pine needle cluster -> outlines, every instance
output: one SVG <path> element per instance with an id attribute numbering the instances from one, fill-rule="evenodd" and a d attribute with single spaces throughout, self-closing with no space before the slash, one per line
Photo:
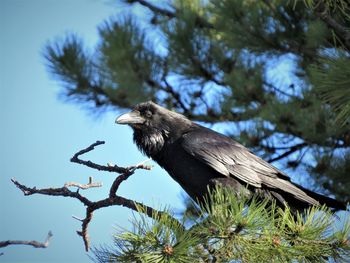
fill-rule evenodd
<path id="1" fill-rule="evenodd" d="M 114 237 L 114 246 L 95 248 L 94 253 L 96 262 L 215 262 L 329 262 L 329 260 L 347 261 L 350 255 L 350 219 L 338 225 L 340 218 L 325 207 L 312 207 L 303 212 L 291 211 L 287 206 L 283 209 L 268 201 L 255 198 L 248 198 L 239 196 L 225 189 L 217 188 L 211 192 L 205 204 L 198 206 L 198 216 L 191 226 L 186 228 L 165 217 L 156 214 L 150 219 L 142 215 L 133 217 L 133 231 L 119 230 Z"/>

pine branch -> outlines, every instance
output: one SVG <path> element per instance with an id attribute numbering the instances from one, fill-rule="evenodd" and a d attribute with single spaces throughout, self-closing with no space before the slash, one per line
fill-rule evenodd
<path id="1" fill-rule="evenodd" d="M 350 220 L 342 228 L 334 229 L 335 217 L 326 207 L 315 207 L 308 209 L 302 214 L 294 214 L 287 206 L 285 209 L 277 208 L 274 202 L 256 197 L 252 198 L 234 194 L 231 190 L 218 187 L 210 192 L 206 203 L 198 209 L 199 215 L 193 226 L 186 230 L 180 229 L 166 218 L 161 217 L 152 221 L 147 220 L 141 215 L 140 219 L 135 218 L 132 222 L 134 231 L 120 231 L 115 234 L 115 246 L 106 248 L 93 250 L 98 262 L 127 262 L 229 262 L 233 261 L 246 262 L 290 262 L 299 261 L 326 262 L 331 259 L 336 259 L 349 256 L 350 248 L 349 238 L 350 230 Z"/>
<path id="2" fill-rule="evenodd" d="M 299 97 L 294 94 L 291 94 L 279 88 L 271 83 L 270 83 L 266 81 L 264 81 L 263 84 L 270 88 L 274 91 L 279 93 L 287 97 L 291 98 L 295 97 L 293 98 L 297 98 Z"/>
<path id="3" fill-rule="evenodd" d="M 350 48 L 350 29 L 342 25 L 331 16 L 323 0 L 321 0 L 316 3 L 315 4 L 314 8 L 316 15 L 322 19 L 328 26 L 336 32 L 339 38 L 343 39 L 343 43 L 349 52 Z"/>
<path id="4" fill-rule="evenodd" d="M 190 112 L 188 108 L 183 102 L 181 98 L 181 95 L 172 87 L 166 79 L 164 76 L 164 78 L 165 88 L 162 88 L 163 91 L 167 92 L 170 96 L 174 98 L 176 105 L 176 106 L 180 107 L 185 115 L 190 113 Z"/>
<path id="5" fill-rule="evenodd" d="M 131 4 L 135 3 L 139 3 L 141 5 L 146 7 L 152 11 L 152 12 L 166 16 L 170 18 L 172 18 L 176 17 L 176 13 L 170 11 L 156 6 L 146 1 L 142 0 L 127 0 L 125 1 Z"/>
<path id="6" fill-rule="evenodd" d="M 324 150 L 341 151 L 348 154 L 349 136 L 335 127 L 332 114 L 335 109 L 325 108 L 320 98 L 304 97 L 305 93 L 314 93 L 318 85 L 310 81 L 310 63 L 322 64 L 319 58 L 332 50 L 336 52 L 334 59 L 339 60 L 339 52 L 333 49 L 331 30 L 336 39 L 336 48 L 345 49 L 343 37 L 348 38 L 349 32 L 346 33 L 347 13 L 342 11 L 344 1 L 294 1 L 295 5 L 287 1 L 278 1 L 264 0 L 261 4 L 249 1 L 221 1 L 173 2 L 165 3 L 147 0 L 124 0 L 128 3 L 138 5 L 152 13 L 155 19 L 149 22 L 156 24 L 156 18 L 161 18 L 161 24 L 150 31 L 138 24 L 138 14 L 132 14 L 132 19 L 123 19 L 117 18 L 108 22 L 100 28 L 100 40 L 94 51 L 90 52 L 83 46 L 83 42 L 73 36 L 49 45 L 46 52 L 49 67 L 56 77 L 63 81 L 65 88 L 63 95 L 77 103 L 86 103 L 93 108 L 103 109 L 107 107 L 130 108 L 135 104 L 150 99 L 163 103 L 172 108 L 178 109 L 191 119 L 212 124 L 220 123 L 241 131 L 246 126 L 267 123 L 271 124 L 271 135 L 265 140 L 260 137 L 251 145 L 259 150 L 263 150 L 272 161 L 286 159 L 296 152 L 294 148 L 282 150 L 266 149 L 259 145 L 267 140 L 273 142 L 280 139 L 280 135 L 307 142 L 312 149 L 304 160 L 310 162 L 311 155 L 317 152 L 323 154 Z M 285 89 L 267 79 L 266 70 L 274 69 L 274 62 L 289 64 L 287 71 L 298 86 L 294 91 Z M 347 76 L 346 67 L 342 66 L 332 79 L 327 73 L 324 80 L 328 80 L 332 89 L 345 81 L 341 76 Z M 180 79 L 193 80 L 183 92 Z M 343 119 L 347 117 L 345 108 L 341 106 Z M 112 172 L 113 168 L 104 166 L 103 170 Z M 205 94 L 196 91 L 205 86 Z M 245 91 L 247 82 L 252 92 Z M 175 81 L 169 81 L 172 76 L 178 77 Z M 335 4 L 339 4 L 340 8 L 332 9 Z M 205 103 L 205 99 L 216 107 Z M 169 61 L 169 68 L 163 63 Z M 316 6 L 318 2 L 325 4 Z M 305 5 L 311 6 L 309 11 Z"/>
<path id="7" fill-rule="evenodd" d="M 172 12 L 168 10 L 158 7 L 144 0 L 126 0 L 127 2 L 131 4 L 134 3 L 138 3 L 143 6 L 147 7 L 149 9 L 154 13 L 166 16 L 170 18 L 178 18 L 178 16 L 181 11 L 182 10 L 178 10 L 174 7 L 171 8 L 175 9 L 175 12 Z M 197 16 L 195 20 L 195 24 L 201 28 L 207 28 L 212 29 L 215 27 L 211 23 L 203 19 L 202 17 L 198 16 Z"/>

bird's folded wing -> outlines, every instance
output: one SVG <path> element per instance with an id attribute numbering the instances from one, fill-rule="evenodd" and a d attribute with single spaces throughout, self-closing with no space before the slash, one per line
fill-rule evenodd
<path id="1" fill-rule="evenodd" d="M 256 187 L 261 187 L 261 183 L 265 183 L 265 176 L 266 178 L 266 183 L 272 188 L 271 182 L 273 182 L 272 178 L 280 178 L 290 182 L 290 178 L 282 172 L 257 156 L 252 153 L 244 146 L 227 137 L 207 129 L 203 130 L 198 130 L 187 133 L 183 136 L 182 145 L 186 152 L 187 152 L 198 160 L 205 163 L 226 177 L 233 176 L 247 183 Z M 279 180 L 275 180 L 277 185 L 274 187 L 279 187 Z"/>
<path id="2" fill-rule="evenodd" d="M 290 178 L 285 174 L 273 166 L 252 153 L 244 146 L 225 136 L 219 134 L 207 129 L 193 131 L 183 135 L 182 146 L 187 152 L 198 160 L 206 164 L 218 172 L 227 177 L 235 177 L 246 183 L 255 187 L 259 188 L 263 185 L 266 187 L 279 190 L 294 195 L 297 199 L 309 202 L 311 204 L 318 204 L 317 201 L 309 196 L 290 181 Z"/>
<path id="3" fill-rule="evenodd" d="M 248 150 L 239 144 L 234 142 L 223 136 L 218 136 L 215 134 L 202 134 L 202 132 L 192 132 L 184 135 L 183 137 L 182 146 L 185 150 L 187 152 L 198 160 L 206 164 L 223 175 L 228 177 L 233 176 L 247 183 L 256 187 L 261 187 L 261 179 L 256 171 L 249 166 L 249 162 L 243 154 L 242 151 L 246 151 Z"/>

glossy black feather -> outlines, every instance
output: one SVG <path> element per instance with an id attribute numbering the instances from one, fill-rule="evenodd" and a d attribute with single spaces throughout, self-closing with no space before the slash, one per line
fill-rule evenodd
<path id="1" fill-rule="evenodd" d="M 134 140 L 139 149 L 154 160 L 167 171 L 174 180 L 178 182 L 187 193 L 195 200 L 201 201 L 207 192 L 207 187 L 219 184 L 231 188 L 236 192 L 256 193 L 264 197 L 273 198 L 281 205 L 287 204 L 296 209 L 302 209 L 312 205 L 324 204 L 337 209 L 345 209 L 345 205 L 335 200 L 310 191 L 292 182 L 288 176 L 267 162 L 250 152 L 247 148 L 228 137 L 190 121 L 182 115 L 167 110 L 152 102 L 146 102 L 136 106 L 133 111 L 141 116 L 142 121 L 130 124 L 134 131 Z"/>

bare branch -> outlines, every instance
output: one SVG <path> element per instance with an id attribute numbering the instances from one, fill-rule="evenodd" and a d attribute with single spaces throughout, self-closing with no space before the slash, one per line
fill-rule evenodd
<path id="1" fill-rule="evenodd" d="M 64 184 L 64 187 L 76 187 L 80 189 L 84 189 L 83 190 L 91 188 L 102 187 L 102 183 L 100 182 L 93 182 L 93 178 L 91 177 L 89 177 L 89 183 L 87 184 L 82 184 L 74 182 L 68 182 Z"/>
<path id="2" fill-rule="evenodd" d="M 86 251 L 88 251 L 89 247 L 90 239 L 88 233 L 88 226 L 91 220 L 92 220 L 93 212 L 98 209 L 111 206 L 121 206 L 126 207 L 134 211 L 146 214 L 148 216 L 154 218 L 155 215 L 162 216 L 168 216 L 180 225 L 182 225 L 176 219 L 171 217 L 168 213 L 162 212 L 138 202 L 119 196 L 115 194 L 113 196 L 97 201 L 93 202 L 84 197 L 77 192 L 73 192 L 68 189 L 64 187 L 60 188 L 38 189 L 35 187 L 31 188 L 27 187 L 12 179 L 12 182 L 26 195 L 38 194 L 60 196 L 69 197 L 73 197 L 81 201 L 85 205 L 87 206 L 86 211 L 86 216 L 83 220 L 74 216 L 72 217 L 75 219 L 82 222 L 82 230 L 77 232 L 83 239 Z M 119 184 L 133 174 L 133 172 L 126 176 L 125 174 L 121 175 L 123 179 L 119 179 Z M 141 206 L 144 210 L 138 210 Z"/>
<path id="3" fill-rule="evenodd" d="M 98 141 L 75 154 L 71 160 L 77 163 L 82 164 L 94 169 L 115 172 L 120 174 L 114 181 L 110 188 L 109 195 L 107 198 L 96 201 L 91 201 L 79 193 L 79 191 L 72 191 L 67 188 L 69 186 L 73 186 L 78 187 L 78 190 L 94 187 L 100 183 L 93 183 L 91 176 L 89 179 L 89 183 L 85 185 L 73 182 L 64 184 L 66 186 L 59 188 L 50 188 L 38 189 L 35 187 L 31 188 L 24 185 L 13 179 L 10 180 L 26 195 L 39 194 L 53 196 L 73 197 L 83 203 L 86 207 L 86 215 L 84 219 L 73 216 L 73 218 L 83 223 L 81 229 L 82 230 L 76 232 L 83 238 L 85 249 L 88 252 L 90 245 L 90 237 L 88 233 L 88 227 L 93 217 L 93 211 L 106 207 L 113 206 L 122 206 L 156 219 L 161 216 L 166 216 L 181 226 L 183 225 L 177 220 L 165 212 L 159 211 L 143 204 L 117 195 L 117 191 L 121 183 L 128 179 L 137 169 L 151 170 L 152 166 L 144 165 L 148 160 L 132 166 L 126 167 L 120 167 L 116 165 L 110 165 L 105 166 L 94 163 L 90 161 L 85 161 L 78 158 L 82 154 L 92 151 L 96 145 L 105 144 L 101 141 Z"/>
<path id="4" fill-rule="evenodd" d="M 85 219 L 83 219 L 78 217 L 74 215 L 72 215 L 72 218 L 77 220 L 81 222 Z"/>
<path id="5" fill-rule="evenodd" d="M 297 144 L 291 147 L 290 148 L 289 150 L 278 156 L 268 160 L 269 163 L 277 161 L 284 158 L 297 151 L 308 145 L 308 144 L 304 142 L 304 143 Z"/>
<path id="6" fill-rule="evenodd" d="M 101 171 L 106 171 L 111 172 L 122 173 L 127 172 L 127 169 L 122 167 L 118 167 L 117 165 L 111 166 L 106 166 L 97 164 L 90 161 L 87 161 L 79 159 L 79 156 L 94 150 L 95 147 L 106 143 L 103 141 L 96 141 L 96 142 L 92 144 L 88 147 L 78 152 L 72 157 L 70 161 L 76 163 L 81 164 L 94 169 Z"/>
<path id="7" fill-rule="evenodd" d="M 142 162 L 134 166 L 130 166 L 126 169 L 129 169 L 129 172 L 127 172 L 117 177 L 114 181 L 110 189 L 109 197 L 116 197 L 116 193 L 121 183 L 126 180 L 133 174 L 136 169 L 142 169 L 151 170 L 152 166 L 146 166 L 145 163 L 149 161 L 149 159 L 147 160 Z"/>
<path id="8" fill-rule="evenodd" d="M 74 192 L 65 187 L 57 188 L 50 188 L 38 189 L 35 187 L 31 188 L 24 185 L 20 183 L 13 178 L 11 180 L 16 186 L 18 188 L 26 195 L 39 194 L 52 196 L 56 196 L 71 197 L 77 199 L 83 203 L 84 205 L 89 206 L 93 203 L 92 202 L 78 192 Z"/>
<path id="9" fill-rule="evenodd" d="M 151 170 L 153 167 L 153 165 L 144 165 L 148 162 L 152 160 L 150 159 L 146 159 L 148 160 L 145 160 L 135 165 L 126 167 L 127 170 L 130 170 L 134 172 L 134 171 L 138 169 Z"/>
<path id="10" fill-rule="evenodd" d="M 51 231 L 49 231 L 46 239 L 44 242 L 32 241 L 14 240 L 0 241 L 0 247 L 5 247 L 11 245 L 28 245 L 32 246 L 36 248 L 47 248 L 49 245 L 50 240 L 53 235 Z"/>
<path id="11" fill-rule="evenodd" d="M 76 163 L 84 165 L 90 168 L 92 168 L 101 171 L 105 171 L 118 173 L 120 174 L 129 172 L 129 170 L 133 167 L 133 168 L 136 166 L 125 167 L 120 167 L 116 165 L 102 165 L 94 163 L 90 161 L 86 161 L 81 159 L 79 159 L 79 156 L 89 152 L 93 150 L 97 146 L 106 143 L 103 141 L 96 141 L 96 142 L 92 144 L 88 147 L 78 152 L 72 157 L 70 161 Z M 151 168 L 147 166 L 143 166 L 141 165 L 135 168 L 137 169 L 141 169 L 150 170 Z"/>
<path id="12" fill-rule="evenodd" d="M 175 13 L 172 12 L 168 10 L 164 9 L 163 9 L 152 4 L 146 1 L 142 0 L 127 0 L 127 2 L 131 3 L 135 3 L 135 2 L 146 7 L 152 11 L 158 14 L 164 15 L 170 18 L 174 18 L 176 16 Z"/>
<path id="13" fill-rule="evenodd" d="M 95 211 L 91 208 L 89 206 L 86 210 L 86 216 L 84 220 L 82 222 L 82 229 L 81 231 L 77 231 L 77 234 L 81 236 L 83 238 L 85 249 L 88 253 L 90 245 L 90 237 L 88 233 L 88 226 L 92 219 L 93 215 L 93 211 Z"/>

